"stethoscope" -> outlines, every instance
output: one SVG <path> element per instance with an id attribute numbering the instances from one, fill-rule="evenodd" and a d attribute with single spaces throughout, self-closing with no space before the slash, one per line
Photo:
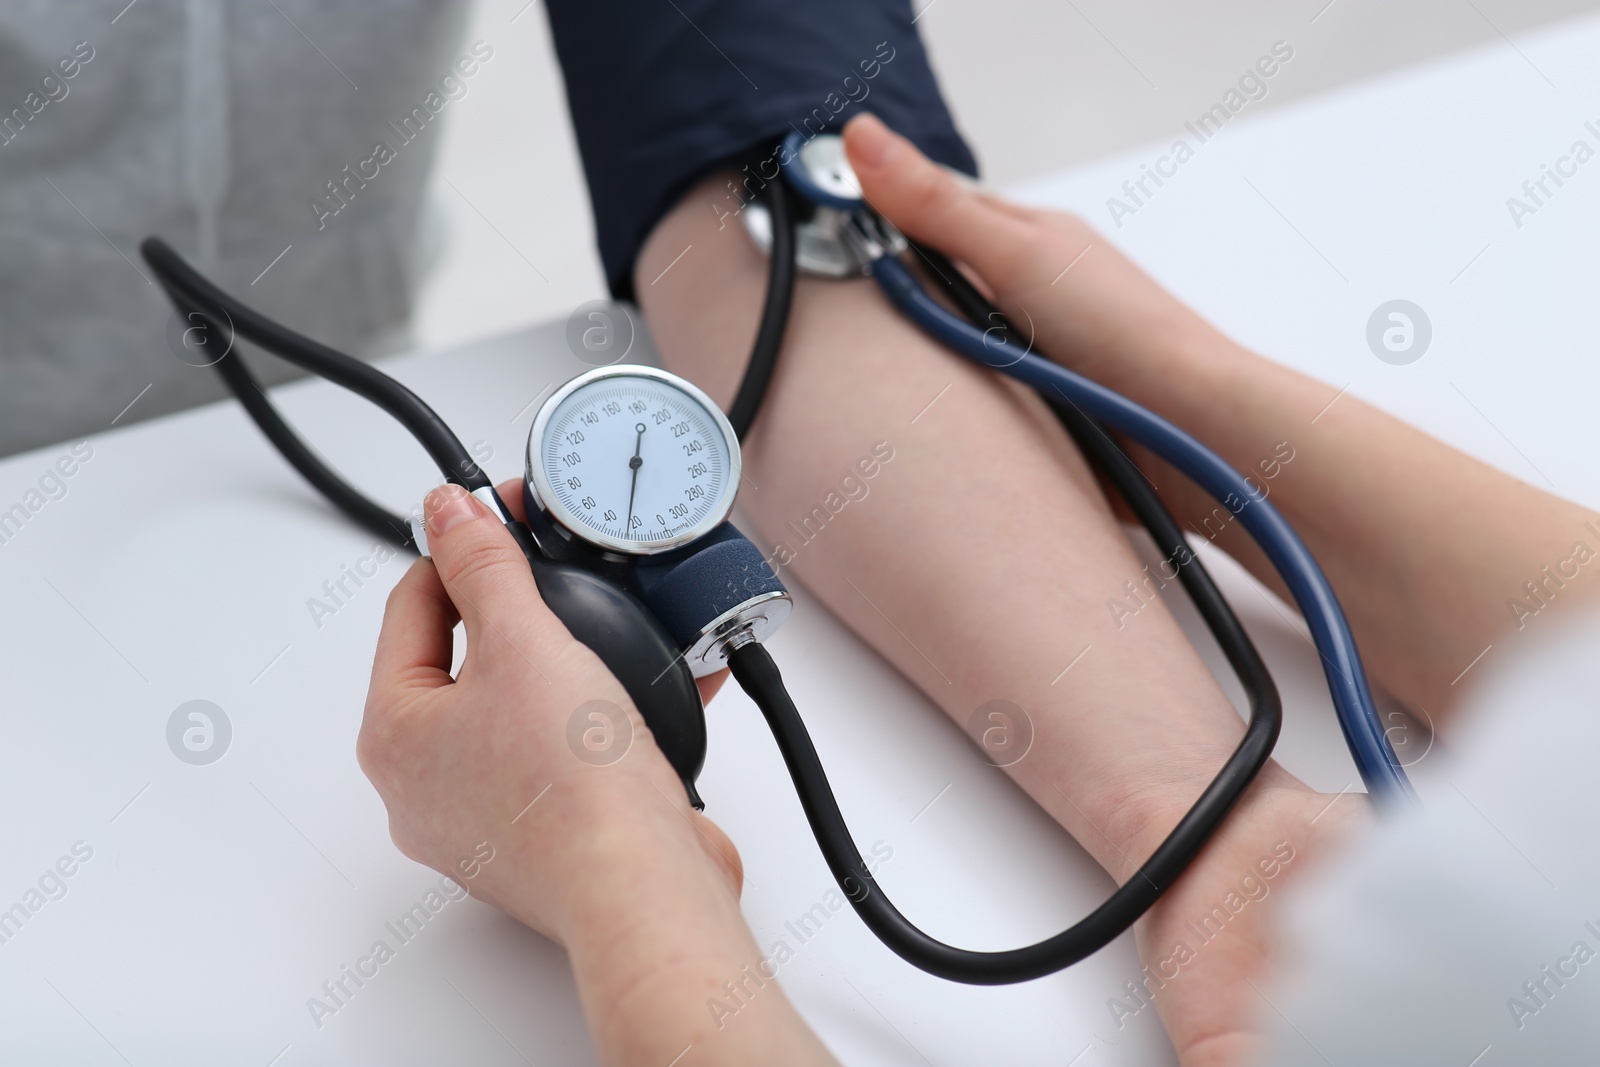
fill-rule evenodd
<path id="1" fill-rule="evenodd" d="M 182 318 L 228 340 L 229 349 L 213 364 L 269 440 L 310 483 L 368 531 L 426 553 L 426 522 L 392 513 L 347 484 L 282 418 L 231 344 L 240 336 L 379 405 L 417 437 L 447 480 L 465 487 L 503 521 L 526 554 L 542 597 L 578 640 L 593 649 L 624 685 L 697 809 L 704 806 L 694 786 L 707 748 L 705 718 L 694 680 L 727 667 L 769 723 L 818 844 L 837 883 L 869 929 L 903 960 L 942 978 L 974 984 L 1004 984 L 1042 977 L 1084 959 L 1126 931 L 1188 867 L 1269 758 L 1282 722 L 1278 693 L 1259 654 L 1158 496 L 1106 431 L 1120 432 L 1150 448 L 1222 503 L 1261 546 L 1288 586 L 1321 655 L 1345 738 L 1369 792 L 1382 802 L 1415 796 L 1382 728 L 1348 624 L 1326 578 L 1297 535 L 1250 482 L 1180 428 L 1019 344 L 1014 330 L 945 256 L 911 244 L 864 203 L 837 136 L 792 134 L 779 148 L 780 174 L 744 212 L 753 238 L 770 253 L 766 300 L 749 367 L 727 415 L 690 381 L 653 367 L 613 364 L 566 381 L 539 406 L 527 443 L 523 487 L 527 524 L 514 522 L 490 480 L 452 431 L 420 397 L 381 371 L 274 323 L 209 283 L 159 238 L 147 238 L 140 250 Z M 1062 933 L 1024 948 L 982 953 L 948 946 L 915 927 L 889 901 L 854 843 L 808 733 L 763 642 L 789 616 L 793 600 L 759 550 L 728 521 L 741 480 L 740 442 L 760 407 L 781 345 L 797 270 L 828 277 L 872 276 L 909 319 L 957 353 L 1029 384 L 1049 403 L 1089 459 L 1124 496 L 1176 573 L 1246 689 L 1251 710 L 1244 736 L 1217 776 L 1139 870 L 1089 915 Z M 901 259 L 913 250 L 971 321 L 963 321 L 930 298 Z"/>

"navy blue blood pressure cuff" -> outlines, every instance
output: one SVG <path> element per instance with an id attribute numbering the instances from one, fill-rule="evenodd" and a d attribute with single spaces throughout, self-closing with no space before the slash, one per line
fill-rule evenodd
<path id="1" fill-rule="evenodd" d="M 591 196 L 600 253 L 613 296 L 631 298 L 633 262 L 652 228 L 694 182 L 717 167 L 750 165 L 752 174 L 791 129 L 808 136 L 838 129 L 858 112 L 871 111 L 937 161 L 976 176 L 976 160 L 954 127 L 916 32 L 909 0 L 547 0 L 546 5 Z M 749 190 L 729 190 L 727 210 L 735 210 L 761 186 L 751 179 Z"/>

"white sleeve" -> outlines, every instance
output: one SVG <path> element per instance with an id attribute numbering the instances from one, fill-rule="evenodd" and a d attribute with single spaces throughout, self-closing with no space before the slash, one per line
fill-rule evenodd
<path id="1" fill-rule="evenodd" d="M 1277 980 L 1262 985 L 1273 1067 L 1382 1064 L 1472 1066 L 1600 1063 L 1600 747 L 1600 620 L 1567 629 L 1514 635 L 1496 644 L 1508 660 L 1473 697 L 1450 765 L 1435 769 L 1421 810 L 1384 823 L 1358 852 L 1286 903 L 1287 963 Z"/>

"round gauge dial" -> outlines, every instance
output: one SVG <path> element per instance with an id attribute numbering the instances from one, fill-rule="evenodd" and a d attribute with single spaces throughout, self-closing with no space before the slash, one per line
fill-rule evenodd
<path id="1" fill-rule="evenodd" d="M 600 547 L 627 554 L 653 554 L 693 541 L 723 522 L 731 510 L 741 474 L 738 442 L 726 418 L 702 391 L 675 375 L 649 367 L 613 366 L 583 374 L 556 391 L 539 410 L 528 445 L 528 475 L 536 500 L 565 530 Z"/>

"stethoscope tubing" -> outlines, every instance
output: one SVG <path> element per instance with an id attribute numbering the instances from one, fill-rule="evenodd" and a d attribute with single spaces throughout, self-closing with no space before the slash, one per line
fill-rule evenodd
<path id="1" fill-rule="evenodd" d="M 1385 733 L 1354 638 L 1335 592 L 1311 552 L 1278 510 L 1245 477 L 1189 433 L 1113 390 L 958 318 L 928 296 L 904 264 L 890 255 L 874 260 L 868 268 L 892 303 L 929 335 L 963 357 L 1025 383 L 1046 397 L 1060 397 L 1103 426 L 1125 434 L 1168 462 L 1229 510 L 1258 544 L 1283 579 L 1307 623 L 1320 656 L 1342 732 L 1368 793 L 1381 803 L 1416 799 L 1416 794 Z"/>

